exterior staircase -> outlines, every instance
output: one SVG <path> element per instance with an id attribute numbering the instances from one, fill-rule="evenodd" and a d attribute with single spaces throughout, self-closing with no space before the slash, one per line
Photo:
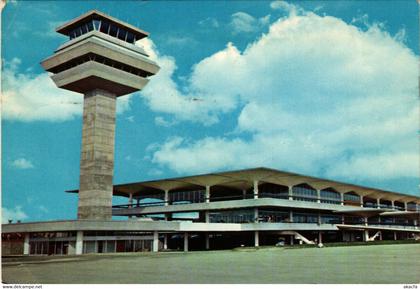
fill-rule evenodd
<path id="1" fill-rule="evenodd" d="M 306 238 L 302 235 L 299 233 L 295 231 L 284 231 L 279 233 L 281 234 L 279 235 L 289 235 L 294 236 L 294 238 L 298 240 L 302 240 L 305 244 L 315 244 L 315 242 L 310 240 Z"/>

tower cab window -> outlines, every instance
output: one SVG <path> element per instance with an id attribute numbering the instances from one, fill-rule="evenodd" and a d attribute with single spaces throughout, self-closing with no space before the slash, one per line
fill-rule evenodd
<path id="1" fill-rule="evenodd" d="M 93 19 L 76 27 L 69 32 L 70 39 L 73 39 L 89 32 L 93 30 L 99 31 L 126 42 L 134 44 L 136 40 L 136 38 L 134 34 L 121 27 L 119 27 L 105 20 Z"/>

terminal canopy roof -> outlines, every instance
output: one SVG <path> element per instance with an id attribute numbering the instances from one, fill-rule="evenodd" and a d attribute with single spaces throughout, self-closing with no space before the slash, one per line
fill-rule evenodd
<path id="1" fill-rule="evenodd" d="M 253 188 L 255 181 L 259 184 L 269 183 L 286 186 L 293 186 L 301 184 L 306 184 L 316 189 L 321 190 L 331 188 L 341 193 L 353 192 L 359 195 L 374 198 L 383 198 L 389 200 L 404 202 L 413 202 L 420 203 L 420 198 L 415 196 L 389 191 L 335 181 L 309 176 L 262 167 L 240 170 L 214 173 L 156 180 L 114 185 L 113 190 L 114 196 L 120 196 L 129 197 L 130 193 L 135 198 L 151 195 L 165 191 L 196 190 L 202 190 L 208 187 L 218 186 L 233 190 L 247 190 Z M 77 193 L 79 190 L 72 190 L 66 192 Z"/>

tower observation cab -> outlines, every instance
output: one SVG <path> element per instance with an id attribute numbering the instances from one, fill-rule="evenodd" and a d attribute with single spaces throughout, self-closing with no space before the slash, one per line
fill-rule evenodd
<path id="1" fill-rule="evenodd" d="M 114 162 L 115 120 L 116 98 L 142 89 L 148 82 L 150 77 L 158 72 L 159 66 L 151 60 L 142 48 L 133 44 L 138 40 L 148 37 L 148 33 L 131 25 L 96 10 L 92 10 L 72 20 L 57 28 L 57 32 L 69 37 L 69 41 L 60 46 L 51 57 L 47 58 L 41 63 L 46 71 L 53 73 L 51 77 L 55 84 L 60 88 L 84 94 L 82 145 L 80 169 L 80 189 L 78 211 L 78 219 L 110 220 L 112 216 L 112 201 Z"/>

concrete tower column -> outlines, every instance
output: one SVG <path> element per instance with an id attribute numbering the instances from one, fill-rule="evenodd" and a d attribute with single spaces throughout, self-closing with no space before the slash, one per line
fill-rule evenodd
<path id="1" fill-rule="evenodd" d="M 290 222 L 293 222 L 293 212 L 291 209 L 289 212 L 289 218 Z"/>
<path id="2" fill-rule="evenodd" d="M 395 230 L 393 233 L 394 236 L 394 240 L 397 240 L 397 233 Z"/>
<path id="3" fill-rule="evenodd" d="M 392 209 L 395 209 L 395 204 L 394 200 L 391 200 L 391 205 Z"/>
<path id="4" fill-rule="evenodd" d="M 247 193 L 246 189 L 243 189 L 242 192 L 243 199 L 246 199 L 246 191 Z"/>
<path id="5" fill-rule="evenodd" d="M 82 143 L 80 173 L 80 185 L 78 209 L 78 219 L 95 219 L 110 220 L 112 216 L 112 201 L 114 160 L 115 124 L 116 95 L 102 90 L 96 89 L 84 94 Z"/>
<path id="6" fill-rule="evenodd" d="M 293 186 L 288 186 L 288 193 L 289 197 L 288 198 L 289 200 L 293 200 Z"/>
<path id="7" fill-rule="evenodd" d="M 210 223 L 210 216 L 209 213 L 210 215 L 209 211 L 205 211 L 205 223 Z"/>
<path id="8" fill-rule="evenodd" d="M 83 231 L 77 231 L 76 238 L 76 243 L 75 254 L 77 255 L 81 255 L 83 252 Z"/>
<path id="9" fill-rule="evenodd" d="M 164 198 L 165 206 L 168 206 L 169 204 L 169 190 L 164 190 Z"/>
<path id="10" fill-rule="evenodd" d="M 158 252 L 159 239 L 158 238 L 158 231 L 154 231 L 153 234 L 153 252 Z"/>
<path id="11" fill-rule="evenodd" d="M 148 33 L 96 10 L 92 10 L 58 27 L 56 31 L 61 34 L 68 36 L 69 41 L 59 47 L 53 55 L 43 60 L 41 64 L 45 70 L 51 73 L 51 78 L 58 88 L 84 94 L 83 120 L 80 171 L 80 178 L 78 212 L 78 219 L 99 220 L 111 220 L 112 214 L 112 198 L 113 188 L 116 98 L 143 89 L 149 81 L 149 77 L 159 72 L 159 66 L 145 55 L 142 49 L 135 46 L 134 39 L 140 40 L 147 37 Z M 115 35 L 102 32 L 91 22 L 95 19 L 100 19 L 104 22 L 112 23 L 120 29 L 119 38 Z M 129 31 L 133 37 L 120 37 Z M 107 58 L 107 64 L 99 63 L 102 58 Z M 74 29 L 80 29 L 78 35 L 73 34 Z"/>
<path id="12" fill-rule="evenodd" d="M 344 206 L 344 193 L 340 193 L 340 205 L 343 206 Z"/>
<path id="13" fill-rule="evenodd" d="M 377 203 L 377 208 L 380 209 L 381 207 L 380 202 L 380 198 L 378 198 L 376 199 Z"/>
<path id="14" fill-rule="evenodd" d="M 205 199 L 206 203 L 209 203 L 210 201 L 210 196 L 211 198 L 210 191 L 210 187 L 211 186 L 207 185 L 205 187 Z"/>
<path id="15" fill-rule="evenodd" d="M 258 182 L 259 184 L 258 180 L 254 180 L 253 185 L 253 187 L 254 199 L 258 199 L 259 196 L 257 195 L 259 194 L 258 187 Z"/>
<path id="16" fill-rule="evenodd" d="M 23 254 L 25 255 L 29 255 L 30 251 L 29 241 L 30 239 L 30 235 L 29 233 L 25 233 L 24 237 L 24 241 Z"/>
<path id="17" fill-rule="evenodd" d="M 320 201 L 321 197 L 321 191 L 318 189 L 316 190 L 317 194 L 317 203 L 321 203 L 321 199 Z"/>
<path id="18" fill-rule="evenodd" d="M 368 226 L 368 217 L 364 217 L 364 222 L 365 226 Z"/>
<path id="19" fill-rule="evenodd" d="M 408 203 L 406 202 L 404 202 L 404 210 L 407 211 L 408 211 Z"/>
<path id="20" fill-rule="evenodd" d="M 185 232 L 184 235 L 184 252 L 188 252 L 188 243 L 189 239 L 188 241 L 189 236 L 188 232 Z"/>
<path id="21" fill-rule="evenodd" d="M 363 200 L 364 198 L 361 194 L 360 199 L 360 207 L 363 207 L 364 205 Z"/>

